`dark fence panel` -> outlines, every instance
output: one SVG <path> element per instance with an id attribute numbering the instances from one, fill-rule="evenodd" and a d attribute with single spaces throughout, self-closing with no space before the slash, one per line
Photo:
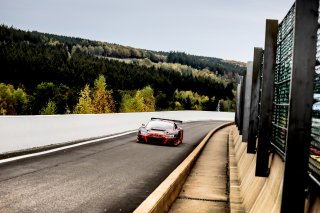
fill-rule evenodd
<path id="1" fill-rule="evenodd" d="M 312 117 L 311 140 L 310 147 L 309 170 L 309 174 L 313 181 L 314 180 L 319 187 L 320 185 L 320 29 L 318 29 L 317 36 L 317 45 L 316 60 L 317 60 L 315 69 L 314 88 L 314 96 L 313 94 L 314 103 L 312 109 Z M 318 23 L 320 23 L 320 21 L 318 18 Z"/>
<path id="2" fill-rule="evenodd" d="M 295 3 L 289 11 L 283 20 L 279 25 L 278 30 L 277 40 L 276 63 L 275 71 L 274 94 L 273 106 L 272 121 L 272 134 L 271 143 L 284 159 L 287 135 L 289 106 L 290 94 L 290 84 L 292 69 L 293 38 L 294 29 L 295 7 Z"/>

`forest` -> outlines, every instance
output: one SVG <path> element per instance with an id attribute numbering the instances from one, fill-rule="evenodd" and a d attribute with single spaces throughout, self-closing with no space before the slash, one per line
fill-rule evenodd
<path id="1" fill-rule="evenodd" d="M 43 33 L 32 31 L 25 31 L 2 25 L 0 29 L 0 115 L 20 115 L 84 113 L 133 112 L 138 111 L 173 110 L 216 110 L 218 103 L 222 103 L 220 110 L 234 109 L 234 76 L 242 73 L 244 69 L 241 63 L 229 63 L 220 59 L 190 55 L 185 53 L 173 52 L 168 53 L 145 50 L 109 43 Z"/>

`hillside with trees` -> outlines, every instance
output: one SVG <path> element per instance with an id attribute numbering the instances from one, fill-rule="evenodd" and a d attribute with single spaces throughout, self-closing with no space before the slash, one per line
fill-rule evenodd
<path id="1" fill-rule="evenodd" d="M 182 53 L 171 52 L 167 53 L 144 50 L 109 43 L 43 33 L 25 31 L 1 25 L 0 30 L 0 65 L 1 69 L 0 86 L 0 114 L 54 114 L 77 113 L 98 113 L 191 109 L 200 110 L 215 110 L 219 100 L 226 101 L 234 108 L 234 90 L 233 79 L 225 77 L 225 73 L 241 73 L 244 67 L 224 62 L 220 59 L 216 59 L 217 63 L 214 65 L 214 58 L 193 56 Z"/>
<path id="2" fill-rule="evenodd" d="M 171 52 L 167 55 L 166 62 L 171 63 L 178 63 L 190 66 L 197 69 L 203 69 L 207 68 L 211 71 L 215 72 L 220 75 L 223 76 L 228 74 L 234 76 L 237 74 L 243 74 L 243 73 L 245 65 L 244 63 L 237 62 L 239 63 L 234 63 L 230 61 L 226 61 L 218 58 L 208 57 L 198 56 L 187 54 L 183 52 Z"/>

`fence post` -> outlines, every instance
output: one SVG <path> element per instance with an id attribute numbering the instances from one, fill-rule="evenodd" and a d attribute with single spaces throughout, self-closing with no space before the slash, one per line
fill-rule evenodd
<path id="1" fill-rule="evenodd" d="M 259 125 L 259 140 L 257 150 L 256 172 L 256 176 L 267 177 L 269 174 L 269 155 L 270 143 L 272 131 L 272 112 L 274 88 L 274 77 L 276 61 L 276 48 L 277 42 L 278 20 L 266 20 L 265 49 L 264 54 L 263 77 L 262 83 L 261 104 L 261 109 Z"/>
<path id="2" fill-rule="evenodd" d="M 236 107 L 235 118 L 236 124 L 239 130 L 240 122 L 240 111 L 241 95 L 241 77 L 239 76 L 237 87 Z"/>
<path id="3" fill-rule="evenodd" d="M 243 102 L 244 90 L 243 92 L 244 85 L 245 81 L 244 83 L 245 74 L 244 73 L 241 77 L 240 75 L 240 84 L 238 85 L 239 87 L 239 100 L 238 104 L 239 108 L 239 112 L 238 119 L 239 117 L 238 123 L 239 121 L 238 129 L 241 136 L 242 132 L 243 116 Z"/>
<path id="4" fill-rule="evenodd" d="M 311 127 L 311 116 L 313 100 L 313 87 L 316 57 L 316 46 L 318 23 L 318 14 L 319 0 L 296 0 L 295 11 L 294 41 L 293 50 L 293 59 L 291 80 L 289 113 L 288 120 L 288 128 L 285 157 L 285 166 L 283 188 L 281 208 L 281 212 L 288 212 L 293 209 L 296 212 L 304 212 L 305 190 L 307 185 L 308 175 L 308 164 Z"/>
<path id="5" fill-rule="evenodd" d="M 241 136 L 243 133 L 243 126 L 244 110 L 244 99 L 245 93 L 246 77 L 246 71 L 245 71 L 241 79 L 241 87 L 240 104 L 240 119 L 239 132 Z"/>
<path id="6" fill-rule="evenodd" d="M 253 63 L 253 62 L 248 60 L 247 65 L 245 80 L 244 91 L 243 115 L 242 134 L 242 140 L 243 142 L 247 142 L 248 140 L 248 131 L 250 115 L 251 94 L 252 79 Z"/>
<path id="7" fill-rule="evenodd" d="M 260 72 L 262 61 L 263 52 L 262 48 L 256 48 L 255 46 L 254 51 L 254 57 L 253 64 L 252 79 L 251 96 L 250 113 L 249 126 L 248 128 L 247 153 L 255 153 L 256 151 L 256 138 L 258 130 L 258 107 L 259 103 L 260 81 L 260 77 L 261 73 Z"/>

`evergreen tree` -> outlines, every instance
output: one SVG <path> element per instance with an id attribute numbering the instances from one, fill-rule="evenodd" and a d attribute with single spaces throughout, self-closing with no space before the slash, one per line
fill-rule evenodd
<path id="1" fill-rule="evenodd" d="M 35 89 L 33 93 L 33 97 L 34 97 L 32 104 L 32 108 L 33 114 L 37 114 L 43 110 L 47 105 L 49 101 L 49 100 L 53 100 L 55 91 L 55 84 L 51 82 L 43 82 L 39 84 L 38 84 Z"/>
<path id="2" fill-rule="evenodd" d="M 78 102 L 74 109 L 73 113 L 76 114 L 89 114 L 93 113 L 94 110 L 93 109 L 92 100 L 90 96 L 90 89 L 89 85 L 85 85 L 84 89 L 80 92 L 80 97 Z"/>

